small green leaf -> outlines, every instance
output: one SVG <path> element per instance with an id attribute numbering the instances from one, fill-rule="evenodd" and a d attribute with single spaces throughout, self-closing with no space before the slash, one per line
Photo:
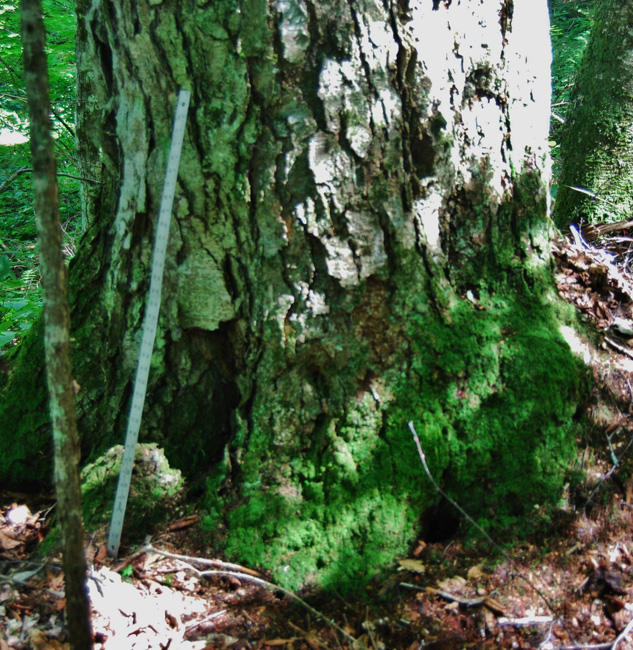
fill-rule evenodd
<path id="1" fill-rule="evenodd" d="M 0 332 L 0 347 L 5 345 L 10 342 L 16 337 L 17 333 L 13 331 L 9 330 L 4 331 Z"/>
<path id="2" fill-rule="evenodd" d="M 4 256 L 0 256 L 0 279 L 15 277 L 10 264 L 9 260 Z"/>
<path id="3" fill-rule="evenodd" d="M 2 305 L 5 309 L 19 310 L 31 303 L 27 300 L 21 300 L 19 301 L 5 301 Z"/>

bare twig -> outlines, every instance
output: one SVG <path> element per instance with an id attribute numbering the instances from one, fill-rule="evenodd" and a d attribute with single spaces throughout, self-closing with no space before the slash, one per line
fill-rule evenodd
<path id="1" fill-rule="evenodd" d="M 55 117 L 72 137 L 74 140 L 75 136 L 75 133 L 71 126 L 67 124 L 67 123 L 61 115 L 55 108 L 55 107 L 51 105 L 51 111 Z"/>
<path id="2" fill-rule="evenodd" d="M 492 547 L 496 549 L 509 563 L 513 568 L 517 577 L 521 578 L 543 601 L 551 612 L 559 619 L 559 614 L 547 595 L 519 570 L 511 556 L 496 542 L 492 538 L 468 513 L 437 484 L 430 471 L 426 462 L 426 458 L 412 421 L 408 425 L 417 448 L 422 465 L 429 480 L 437 492 L 442 496 L 473 526 L 479 531 Z"/>
<path id="3" fill-rule="evenodd" d="M 611 338 L 605 335 L 604 338 L 605 342 L 619 352 L 633 359 L 633 351 L 627 347 L 620 344 Z"/>
<path id="4" fill-rule="evenodd" d="M 559 650 L 617 650 L 618 644 L 629 635 L 633 629 L 633 618 L 613 642 L 605 642 L 597 644 L 579 644 L 575 645 L 561 646 Z"/>
<path id="5" fill-rule="evenodd" d="M 17 170 L 8 178 L 0 185 L 0 193 L 4 192 L 7 185 L 20 175 L 27 172 L 33 172 L 28 166 L 23 166 Z"/>
<path id="6" fill-rule="evenodd" d="M 606 641 L 603 643 L 580 643 L 576 645 L 563 645 L 557 650 L 609 650 L 613 645 L 614 641 Z"/>
<path id="7" fill-rule="evenodd" d="M 17 170 L 8 178 L 0 185 L 0 193 L 4 192 L 9 184 L 16 178 L 20 175 L 24 173 L 32 173 L 33 169 L 27 166 L 23 166 Z M 56 175 L 59 177 L 67 177 L 72 179 L 84 181 L 95 184 L 100 184 L 97 180 L 61 172 L 57 172 Z"/>
<path id="8" fill-rule="evenodd" d="M 150 543 L 137 551 L 137 555 L 142 553 L 153 552 L 163 556 L 187 562 L 194 562 L 204 566 L 209 566 L 246 573 L 255 577 L 260 577 L 260 574 L 243 566 L 214 559 L 201 558 L 193 556 L 189 556 L 172 553 L 154 548 Z"/>
<path id="9" fill-rule="evenodd" d="M 152 552 L 178 560 L 197 575 L 201 577 L 218 576 L 231 576 L 240 580 L 252 582 L 272 591 L 280 591 L 296 601 L 316 617 L 325 622 L 347 639 L 353 646 L 365 650 L 369 650 L 364 644 L 349 634 L 339 625 L 311 606 L 305 601 L 291 591 L 280 586 L 258 577 L 254 571 L 240 567 L 239 570 L 217 569 L 200 571 L 189 563 L 194 562 L 208 566 L 221 565 L 238 567 L 239 565 L 232 565 L 216 560 L 212 560 L 190 556 L 181 556 L 157 549 L 150 544 L 143 548 L 139 552 Z"/>
<path id="10" fill-rule="evenodd" d="M 575 186 L 564 185 L 565 187 L 588 196 L 594 200 L 604 203 L 617 208 L 618 206 L 612 202 L 599 196 L 592 191 L 586 188 Z"/>
<path id="11" fill-rule="evenodd" d="M 550 624 L 554 622 L 554 620 L 551 616 L 540 615 L 536 616 L 533 616 L 514 618 L 501 617 L 497 619 L 497 623 L 500 627 L 507 626 L 521 627 L 528 626 L 533 626 L 545 624 Z"/>

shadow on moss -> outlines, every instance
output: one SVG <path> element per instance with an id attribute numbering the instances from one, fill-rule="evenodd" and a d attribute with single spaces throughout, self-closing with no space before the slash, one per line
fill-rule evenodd
<path id="1" fill-rule="evenodd" d="M 359 589 L 405 553 L 419 534 L 433 536 L 436 531 L 424 530 L 423 517 L 439 500 L 426 478 L 406 423 L 413 419 L 435 478 L 465 508 L 489 529 L 524 525 L 526 514 L 532 526 L 535 507 L 558 502 L 576 450 L 576 435 L 581 432 L 580 408 L 590 383 L 585 367 L 573 355 L 557 328 L 570 314 L 545 290 L 540 298 L 506 291 L 502 298 L 482 293 L 454 301 L 448 318 L 440 318 L 421 303 L 406 325 L 411 354 L 408 368 L 390 377 L 393 395 L 383 402 L 367 391 L 338 418 L 333 415 L 323 423 L 312 449 L 291 460 L 279 454 L 280 485 L 265 485 L 253 470 L 253 483 L 246 482 L 239 501 L 226 512 L 225 550 L 228 556 L 249 565 L 267 567 L 279 583 L 294 590 L 311 583 L 342 592 Z M 216 495 L 217 483 L 209 492 L 208 503 L 220 521 L 223 503 Z M 260 460 L 274 451 L 258 449 Z M 436 511 L 435 524 L 441 519 Z"/>

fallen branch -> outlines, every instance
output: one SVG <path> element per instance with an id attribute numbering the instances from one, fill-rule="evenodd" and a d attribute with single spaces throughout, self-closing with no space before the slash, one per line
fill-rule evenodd
<path id="1" fill-rule="evenodd" d="M 619 352 L 633 359 L 633 352 L 627 347 L 620 344 L 608 336 L 604 335 L 605 342 Z"/>
<path id="2" fill-rule="evenodd" d="M 556 620 L 550 616 L 543 616 L 537 616 L 513 618 L 500 617 L 497 621 L 498 626 L 513 626 L 517 627 L 534 626 L 552 623 Z"/>
<path id="3" fill-rule="evenodd" d="M 0 185 L 0 193 L 6 191 L 7 186 L 20 175 L 26 173 L 32 173 L 33 169 L 27 166 L 23 166 L 17 170 L 8 178 Z M 67 177 L 72 179 L 79 180 L 95 184 L 99 184 L 99 181 L 94 179 L 75 175 L 61 172 L 56 172 L 56 177 Z"/>
<path id="4" fill-rule="evenodd" d="M 255 577 L 260 577 L 260 574 L 243 566 L 214 559 L 199 558 L 194 556 L 188 556 L 172 553 L 162 550 L 157 549 L 150 544 L 140 548 L 136 555 L 144 553 L 153 552 L 161 555 L 167 557 L 190 563 L 194 562 L 204 566 L 220 567 L 219 568 L 248 574 Z"/>
<path id="5" fill-rule="evenodd" d="M 431 587 L 422 587 L 410 583 L 402 582 L 401 581 L 400 586 L 416 590 L 425 592 L 432 595 L 436 595 L 452 602 L 456 602 L 460 605 L 467 607 L 473 607 L 485 605 L 486 598 L 482 597 L 468 598 L 459 596 L 443 590 L 439 590 Z"/>
<path id="6" fill-rule="evenodd" d="M 141 549 L 136 554 L 144 552 L 151 552 L 178 560 L 199 577 L 222 576 L 230 576 L 242 580 L 251 582 L 275 592 L 280 591 L 300 604 L 312 614 L 329 625 L 351 643 L 353 647 L 357 647 L 363 650 L 369 650 L 363 643 L 346 632 L 343 628 L 307 603 L 293 592 L 260 577 L 253 571 L 240 566 L 238 570 L 219 569 L 207 570 L 199 570 L 190 564 L 194 562 L 208 566 L 227 565 L 230 563 L 190 556 L 182 556 L 158 549 L 149 544 Z M 236 567 L 240 565 L 230 565 Z"/>

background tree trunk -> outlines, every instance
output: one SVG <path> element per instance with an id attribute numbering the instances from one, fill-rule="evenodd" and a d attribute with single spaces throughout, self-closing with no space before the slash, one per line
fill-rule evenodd
<path id="1" fill-rule="evenodd" d="M 613 222 L 631 218 L 633 214 L 633 102 L 633 67 L 631 63 L 633 48 L 633 35 L 630 29 L 633 19 L 633 2 L 629 0 L 597 0 L 594 22 L 589 41 L 575 84 L 561 143 L 561 170 L 554 218 L 561 228 L 570 224 L 591 224 L 604 221 Z M 589 190 L 603 200 L 597 200 L 586 194 L 572 190 L 567 186 L 578 186 Z"/>
<path id="2" fill-rule="evenodd" d="M 92 173 L 101 165 L 101 185 L 88 191 L 89 227 L 72 269 L 75 364 L 83 389 L 79 397 L 84 452 L 90 457 L 122 439 L 137 356 L 155 223 L 178 87 L 193 89 L 164 285 L 162 311 L 141 435 L 164 446 L 171 462 L 205 483 L 206 528 L 233 558 L 270 567 L 280 581 L 296 586 L 312 579 L 341 587 L 367 578 L 404 549 L 419 532 L 421 516 L 437 501 L 424 479 L 406 423 L 414 419 L 433 472 L 466 506 L 494 517 L 518 516 L 525 505 L 554 498 L 563 482 L 564 462 L 574 450 L 575 416 L 583 376 L 558 332 L 558 308 L 550 278 L 548 201 L 549 43 L 546 1 L 461 3 L 284 0 L 110 3 L 81 4 L 78 68 L 94 85 L 97 97 L 80 97 L 79 131 Z"/>

